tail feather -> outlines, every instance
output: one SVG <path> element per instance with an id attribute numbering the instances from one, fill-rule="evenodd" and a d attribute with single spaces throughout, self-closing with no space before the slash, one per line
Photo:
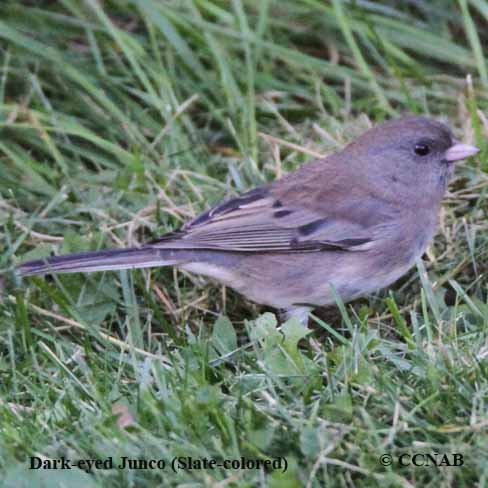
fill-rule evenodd
<path id="1" fill-rule="evenodd" d="M 148 247 L 141 248 L 113 249 L 90 252 L 83 252 L 29 261 L 21 264 L 17 268 L 21 276 L 36 275 L 40 275 L 50 273 L 62 273 L 85 272 L 117 270 L 149 267 L 156 266 L 165 266 L 177 264 L 182 261 L 176 257 L 174 252 L 170 250 L 165 250 Z"/>

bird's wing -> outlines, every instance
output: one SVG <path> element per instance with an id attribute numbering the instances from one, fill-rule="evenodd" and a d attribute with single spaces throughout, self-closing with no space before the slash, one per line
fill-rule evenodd
<path id="1" fill-rule="evenodd" d="M 333 250 L 358 251 L 369 249 L 376 242 L 375 227 L 371 223 L 354 218 L 355 212 L 347 212 L 343 215 L 319 211 L 291 202 L 284 203 L 271 190 L 271 186 L 263 186 L 250 191 L 240 196 L 226 201 L 205 212 L 186 225 L 180 230 L 150 243 L 149 245 L 158 248 L 203 249 L 242 252 L 296 252 Z"/>

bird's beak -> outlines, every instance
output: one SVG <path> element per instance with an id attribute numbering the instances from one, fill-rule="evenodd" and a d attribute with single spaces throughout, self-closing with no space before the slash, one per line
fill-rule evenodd
<path id="1" fill-rule="evenodd" d="M 445 154 L 444 159 L 450 162 L 453 162 L 467 158 L 476 154 L 479 152 L 479 148 L 475 146 L 467 144 L 462 143 L 458 141 L 454 141 L 454 145 L 447 150 Z"/>

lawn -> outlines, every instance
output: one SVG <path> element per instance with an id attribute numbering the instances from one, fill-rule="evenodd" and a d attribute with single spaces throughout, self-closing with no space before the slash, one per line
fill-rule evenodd
<path id="1" fill-rule="evenodd" d="M 379 1 L 263 0 L 2 0 L 0 12 L 0 485 L 10 487 L 133 487 L 172 486 L 265 487 L 380 486 L 488 487 L 488 65 L 488 0 Z M 66 252 L 135 245 L 175 229 L 217 201 L 283 175 L 306 162 L 338 150 L 373 124 L 406 113 L 427 114 L 449 123 L 458 138 L 482 148 L 478 156 L 458 166 L 441 212 L 439 233 L 415 269 L 390 288 L 354 302 L 316 311 L 308 330 L 204 278 L 168 268 L 22 279 L 15 274 L 15 265 L 26 259 Z"/>

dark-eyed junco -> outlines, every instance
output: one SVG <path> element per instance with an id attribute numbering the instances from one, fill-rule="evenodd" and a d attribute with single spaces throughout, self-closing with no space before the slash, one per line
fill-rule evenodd
<path id="1" fill-rule="evenodd" d="M 388 285 L 404 274 L 425 250 L 436 229 L 440 205 L 453 169 L 452 163 L 478 153 L 477 147 L 457 142 L 448 127 L 434 120 L 421 117 L 409 117 L 389 121 L 368 131 L 341 151 L 306 165 L 280 179 L 223 202 L 194 219 L 179 230 L 138 248 L 105 250 L 54 257 L 23 263 L 19 268 L 22 275 L 110 270 L 169 265 L 211 277 L 235 289 L 253 301 L 285 310 L 302 318 L 312 307 L 334 303 L 332 285 L 345 302 Z"/>

